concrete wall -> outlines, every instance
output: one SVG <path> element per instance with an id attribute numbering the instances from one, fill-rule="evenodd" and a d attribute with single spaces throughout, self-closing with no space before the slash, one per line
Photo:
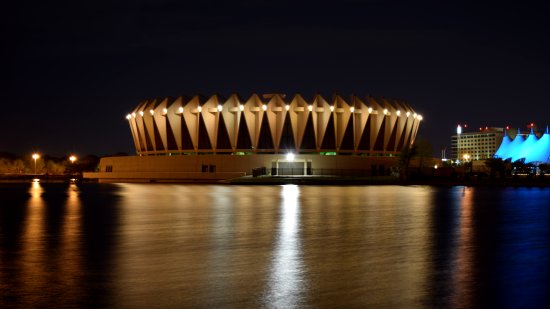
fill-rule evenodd
<path id="1" fill-rule="evenodd" d="M 101 159 L 98 173 L 84 173 L 84 178 L 95 178 L 105 181 L 143 181 L 156 180 L 160 181 L 191 180 L 217 180 L 228 179 L 252 174 L 253 169 L 263 167 L 270 173 L 273 161 L 286 161 L 286 155 L 265 154 L 249 155 L 212 155 L 145 156 L 107 157 Z M 343 155 L 331 156 L 313 155 L 296 155 L 294 161 L 311 161 L 311 167 L 315 170 L 325 169 L 325 174 L 331 172 L 344 174 L 350 172 L 364 171 L 364 175 L 371 175 L 371 170 L 376 169 L 375 174 L 386 173 L 390 167 L 396 166 L 398 157 L 375 157 Z"/>

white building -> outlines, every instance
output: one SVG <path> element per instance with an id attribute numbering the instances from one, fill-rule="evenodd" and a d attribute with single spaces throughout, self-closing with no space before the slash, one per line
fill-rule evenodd
<path id="1" fill-rule="evenodd" d="M 462 132 L 462 127 L 459 125 L 457 129 L 457 134 L 453 135 L 451 140 L 452 154 L 452 159 L 461 161 L 484 160 L 493 157 L 499 147 L 504 135 L 504 128 L 486 127 L 482 128 L 478 131 L 468 132 Z"/>

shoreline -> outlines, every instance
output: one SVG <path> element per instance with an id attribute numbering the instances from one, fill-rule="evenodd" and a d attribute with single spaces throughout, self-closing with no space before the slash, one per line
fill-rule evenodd
<path id="1" fill-rule="evenodd" d="M 461 179 L 439 178 L 429 178 L 402 180 L 391 177 L 310 177 L 294 177 L 266 176 L 258 177 L 247 176 L 229 180 L 226 182 L 233 185 L 273 185 L 288 184 L 311 185 L 391 185 L 413 186 L 416 185 L 439 186 L 469 186 L 473 187 L 477 186 L 484 187 L 550 187 L 550 178 L 529 178 L 485 179 Z"/>
<path id="2" fill-rule="evenodd" d="M 224 180 L 203 180 L 195 179 L 167 180 L 158 180 L 146 182 L 140 181 L 136 183 L 209 184 L 244 185 L 281 185 L 285 184 L 308 185 L 330 185 L 353 186 L 358 185 L 381 186 L 391 185 L 408 186 L 422 185 L 429 186 L 447 186 L 490 187 L 550 187 L 550 177 L 541 178 L 540 176 L 530 177 L 509 177 L 505 179 L 475 178 L 454 178 L 428 177 L 404 180 L 393 177 L 367 177 L 323 176 L 262 176 L 254 177 L 250 175 L 246 176 Z M 55 175 L 13 174 L 5 175 L 0 175 L 0 183 L 21 183 L 32 182 L 35 178 L 47 183 L 54 182 L 72 182 L 97 183 L 98 179 L 85 179 L 80 175 Z M 132 181 L 122 181 L 118 183 L 127 183 Z"/>
<path id="3" fill-rule="evenodd" d="M 60 175 L 46 174 L 0 174 L 0 182 L 5 183 L 30 182 L 31 182 L 35 179 L 39 179 L 42 182 L 67 182 L 82 181 L 82 175 L 70 175 L 64 174 Z"/>

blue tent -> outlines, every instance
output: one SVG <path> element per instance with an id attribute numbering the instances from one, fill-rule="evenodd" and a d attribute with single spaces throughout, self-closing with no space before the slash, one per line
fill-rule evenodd
<path id="1" fill-rule="evenodd" d="M 512 140 L 508 135 L 506 130 L 502 141 L 496 153 L 495 152 L 495 157 L 500 158 L 506 159 L 510 148 L 510 145 L 512 141 Z"/>
<path id="2" fill-rule="evenodd" d="M 546 132 L 538 141 L 537 141 L 533 149 L 526 157 L 526 162 L 533 162 L 550 163 L 550 135 L 548 131 L 548 126 Z"/>
<path id="3" fill-rule="evenodd" d="M 516 161 L 520 159 L 525 158 L 525 162 L 528 163 L 527 158 L 528 155 L 532 153 L 536 152 L 536 146 L 538 139 L 534 133 L 532 127 L 529 135 L 525 141 L 523 141 L 520 147 L 512 156 L 512 161 Z"/>
<path id="4" fill-rule="evenodd" d="M 524 142 L 524 137 L 520 135 L 520 131 L 518 128 L 518 133 L 514 139 L 509 145 L 508 151 L 506 152 L 505 156 L 501 157 L 504 159 L 512 158 L 513 161 L 514 159 L 521 150 L 523 142 Z"/>

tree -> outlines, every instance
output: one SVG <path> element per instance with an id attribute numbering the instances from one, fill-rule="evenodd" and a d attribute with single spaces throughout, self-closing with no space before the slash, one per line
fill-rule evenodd
<path id="1" fill-rule="evenodd" d="M 416 151 L 415 155 L 419 158 L 419 169 L 421 172 L 425 162 L 425 161 L 431 159 L 433 156 L 433 148 L 431 144 L 427 139 L 421 137 L 416 139 L 414 146 L 416 147 Z"/>
<path id="2" fill-rule="evenodd" d="M 504 178 L 505 176 L 505 163 L 503 159 L 501 158 L 489 158 L 485 160 L 485 163 L 486 167 L 490 169 L 490 178 L 493 179 L 496 177 L 496 173 L 498 172 L 500 176 L 500 178 Z"/>
<path id="3" fill-rule="evenodd" d="M 417 150 L 417 146 L 415 145 L 410 145 L 408 146 L 403 148 L 400 155 L 398 163 L 399 171 L 399 175 L 401 180 L 406 180 L 408 176 L 408 171 L 412 158 L 416 156 L 418 152 Z"/>
<path id="4" fill-rule="evenodd" d="M 539 165 L 540 174 L 542 175 L 547 174 L 550 172 L 550 164 L 543 163 Z"/>

